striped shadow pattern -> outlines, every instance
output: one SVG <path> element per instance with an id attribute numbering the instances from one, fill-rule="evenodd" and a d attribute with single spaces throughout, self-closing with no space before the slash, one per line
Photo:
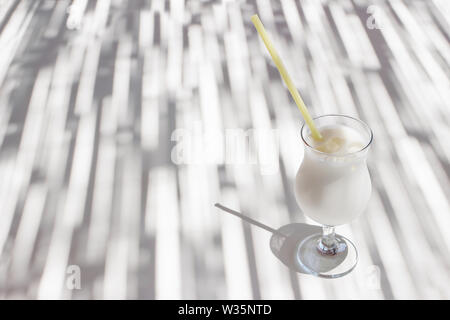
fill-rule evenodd
<path id="1" fill-rule="evenodd" d="M 450 3 L 445 0 L 339 0 L 250 0 L 246 1 L 142 0 L 0 0 L 0 298 L 112 299 L 218 299 L 381 299 L 450 298 L 450 129 Z M 304 152 L 299 137 L 301 118 L 249 19 L 254 12 L 259 15 L 313 115 L 340 113 L 358 117 L 370 125 L 375 137 L 368 162 L 373 181 L 373 193 L 367 211 L 353 223 L 337 230 L 355 242 L 361 255 L 358 267 L 348 276 L 335 280 L 323 280 L 289 270 L 272 254 L 269 246 L 270 234 L 220 212 L 213 206 L 217 201 L 275 228 L 294 222 L 311 222 L 300 212 L 293 195 L 293 181 Z M 235 158 L 227 137 L 252 132 L 272 132 L 261 139 L 243 139 L 250 158 Z M 264 159 L 260 150 L 273 150 L 274 158 Z"/>

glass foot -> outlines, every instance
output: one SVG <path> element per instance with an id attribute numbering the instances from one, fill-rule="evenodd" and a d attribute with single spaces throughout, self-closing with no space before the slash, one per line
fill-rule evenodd
<path id="1" fill-rule="evenodd" d="M 311 274 L 319 277 L 328 278 L 336 278 L 344 276 L 353 270 L 357 263 L 358 259 L 358 254 L 355 245 L 345 237 L 337 235 L 335 237 L 335 246 L 330 250 L 325 250 L 322 241 L 323 234 L 315 234 L 302 240 L 298 247 L 296 259 L 302 269 Z"/>

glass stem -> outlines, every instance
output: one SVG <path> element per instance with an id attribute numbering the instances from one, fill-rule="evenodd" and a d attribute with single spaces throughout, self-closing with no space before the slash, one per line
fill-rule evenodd
<path id="1" fill-rule="evenodd" d="M 332 255 L 336 254 L 338 249 L 338 245 L 335 236 L 335 227 L 331 226 L 323 226 L 323 231 L 321 239 L 319 241 L 318 246 L 318 250 L 323 254 Z"/>

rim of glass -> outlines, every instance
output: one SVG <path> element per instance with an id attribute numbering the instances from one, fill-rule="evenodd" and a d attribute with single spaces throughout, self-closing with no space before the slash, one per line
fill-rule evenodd
<path id="1" fill-rule="evenodd" d="M 371 129 L 366 123 L 361 120 L 347 115 L 337 114 L 325 114 L 327 115 L 323 115 L 315 117 L 312 119 L 314 120 L 326 117 L 341 117 L 350 119 L 359 123 L 366 129 L 369 134 L 369 139 L 367 144 L 359 150 L 343 154 L 335 155 L 320 151 L 316 149 L 308 143 L 303 135 L 306 124 L 306 122 L 303 123 L 300 134 L 303 141 L 305 145 L 313 151 L 319 154 L 336 157 L 343 157 L 357 154 L 367 149 L 371 144 L 373 140 L 373 133 Z"/>

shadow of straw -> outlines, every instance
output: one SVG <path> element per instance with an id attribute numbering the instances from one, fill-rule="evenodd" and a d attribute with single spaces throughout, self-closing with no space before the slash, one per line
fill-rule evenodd
<path id="1" fill-rule="evenodd" d="M 305 239 L 310 236 L 322 232 L 322 227 L 300 223 L 294 223 L 285 225 L 276 230 L 243 214 L 228 208 L 216 202 L 215 206 L 220 209 L 226 212 L 236 216 L 253 225 L 272 233 L 272 236 L 270 240 L 270 247 L 273 254 L 286 266 L 290 269 L 296 272 L 306 274 L 311 274 L 301 267 L 297 259 L 297 253 L 299 244 Z M 339 260 L 342 261 L 346 258 L 346 254 L 341 256 Z"/>

